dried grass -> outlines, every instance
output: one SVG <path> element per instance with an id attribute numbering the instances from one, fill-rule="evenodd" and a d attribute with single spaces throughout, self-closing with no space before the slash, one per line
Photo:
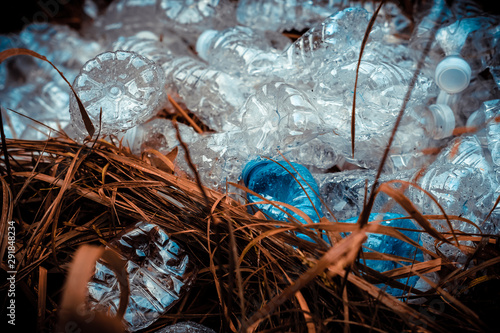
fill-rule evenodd
<path id="1" fill-rule="evenodd" d="M 0 162 L 2 193 L 2 214 L 0 218 L 2 274 L 8 270 L 5 262 L 7 222 L 14 220 L 17 226 L 16 253 L 19 302 L 37 311 L 26 310 L 26 319 L 32 314 L 37 331 L 52 331 L 56 326 L 60 304 L 74 300 L 61 297 L 62 281 L 75 270 L 68 271 L 70 263 L 80 247 L 87 244 L 105 245 L 122 230 L 139 220 L 156 223 L 161 226 L 189 253 L 199 269 L 198 278 L 190 292 L 158 321 L 145 331 L 151 332 L 164 325 L 186 320 L 194 320 L 221 332 L 325 332 L 338 331 L 399 332 L 403 331 L 434 332 L 495 330 L 495 321 L 478 301 L 488 303 L 493 312 L 498 310 L 498 282 L 500 275 L 500 255 L 498 235 L 464 234 L 451 229 L 451 220 L 467 221 L 459 216 L 443 215 L 423 216 L 405 195 L 403 188 L 392 187 L 395 182 L 374 185 L 358 224 L 332 222 L 323 218 L 316 224 L 294 207 L 285 206 L 303 217 L 309 224 L 266 220 L 262 213 L 250 214 L 247 208 L 227 195 L 201 186 L 200 180 L 194 181 L 173 175 L 176 150 L 166 155 L 150 150 L 138 158 L 119 142 L 97 141 L 82 146 L 63 136 L 45 141 L 5 140 L 2 130 L 2 158 Z M 448 260 L 439 252 L 428 251 L 395 228 L 367 222 L 376 196 L 381 192 L 391 196 L 422 229 L 417 231 L 432 235 L 439 242 L 458 246 L 475 264 L 462 267 Z M 400 239 L 425 252 L 431 259 L 421 262 L 388 254 L 366 251 L 361 247 L 367 232 L 380 233 Z M 427 291 L 413 289 L 410 297 L 394 298 L 375 285 L 380 283 L 409 290 L 399 279 L 438 271 L 442 280 Z M 368 259 L 397 261 L 401 267 L 384 273 L 376 272 L 363 264 Z M 204 130 L 179 105 L 174 104 L 179 113 L 199 132 Z M 440 232 L 433 227 L 432 220 L 447 220 L 450 232 Z M 40 57 L 20 49 L 0 55 L 0 59 L 19 53 Z M 315 240 L 316 244 L 303 240 L 290 231 L 303 233 Z M 471 240 L 476 247 L 458 245 L 460 240 Z M 4 293 L 8 285 L 3 278 L 0 292 Z M 379 177 L 388 152 L 388 146 L 378 173 Z M 24 325 L 33 331 L 33 326 L 28 319 Z M 240 185 L 233 186 L 258 196 Z M 80 106 L 84 119 L 87 112 Z M 394 134 L 402 116 L 401 110 Z M 471 130 L 462 128 L 460 134 Z M 406 0 L 405 8 L 412 9 Z"/>
<path id="2" fill-rule="evenodd" d="M 84 244 L 105 244 L 119 232 L 137 220 L 151 221 L 160 225 L 191 254 L 199 269 L 198 281 L 188 295 L 152 327 L 183 320 L 194 320 L 223 331 L 270 331 L 323 332 L 337 330 L 364 330 L 370 327 L 375 331 L 427 330 L 448 331 L 458 327 L 476 331 L 484 328 L 479 316 L 457 299 L 457 286 L 473 288 L 479 284 L 498 279 L 499 258 L 495 239 L 486 236 L 439 233 L 428 220 L 435 219 L 464 219 L 454 216 L 425 216 L 412 209 L 406 209 L 422 227 L 441 241 L 455 244 L 466 236 L 477 244 L 486 239 L 485 250 L 477 258 L 475 267 L 463 269 L 416 244 L 395 228 L 369 223 L 361 228 L 356 224 L 328 221 L 323 218 L 320 223 L 303 225 L 263 219 L 262 214 L 251 215 L 246 208 L 226 195 L 206 188 L 201 190 L 197 183 L 153 166 L 148 154 L 141 159 L 132 155 L 127 147 L 119 147 L 102 140 L 82 146 L 64 138 L 45 141 L 6 140 L 11 167 L 13 187 L 8 185 L 7 176 L 2 178 L 3 203 L 2 226 L 12 217 L 18 224 L 17 243 L 18 279 L 25 282 L 40 306 L 39 325 L 47 330 L 55 324 L 61 288 L 50 283 L 52 279 L 59 281 L 67 274 L 68 264 L 78 247 Z M 382 233 L 403 240 L 428 253 L 432 258 L 424 262 L 418 262 L 384 273 L 376 272 L 362 264 L 365 259 L 381 259 L 409 262 L 405 258 L 374 252 L 359 252 L 366 232 Z M 406 288 L 395 279 L 437 271 L 447 276 L 444 282 L 428 292 L 413 290 L 414 296 L 425 295 L 428 300 L 419 306 L 408 305 L 408 299 L 396 299 L 374 286 L 382 281 L 391 286 Z M 321 241 L 314 244 L 296 237 L 290 230 L 295 230 L 321 240 L 321 234 L 329 235 L 333 246 Z M 425 315 L 426 304 L 440 298 L 447 310 L 439 314 Z M 394 197 L 403 206 L 412 204 L 390 191 L 399 191 L 383 183 L 379 189 Z M 448 317 L 452 313 L 455 319 L 451 324 Z M 1 162 L 5 173 L 5 161 Z"/>

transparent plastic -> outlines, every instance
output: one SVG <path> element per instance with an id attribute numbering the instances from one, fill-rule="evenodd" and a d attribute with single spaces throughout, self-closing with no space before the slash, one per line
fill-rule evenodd
<path id="1" fill-rule="evenodd" d="M 332 13 L 344 8 L 346 1 L 303 1 L 287 0 L 283 1 L 273 0 L 243 0 L 239 1 L 236 13 L 238 22 L 243 25 L 254 27 L 257 29 L 278 31 L 289 30 L 302 30 L 310 27 L 316 23 L 321 21 Z M 327 5 L 332 4 L 332 6 Z"/>
<path id="2" fill-rule="evenodd" d="M 477 233 L 487 229 L 490 222 L 482 223 L 493 206 L 492 203 L 494 192 L 498 185 L 492 175 L 492 169 L 485 157 L 479 140 L 474 136 L 470 136 L 451 141 L 446 149 L 439 154 L 435 161 L 417 181 L 420 186 L 434 197 L 448 215 L 454 215 L 468 218 L 482 229 L 478 229 L 473 225 L 457 220 L 450 220 L 454 230 L 472 233 Z M 437 205 L 425 193 L 410 186 L 409 197 L 422 213 L 439 215 L 443 214 Z M 450 259 L 461 257 L 460 251 L 451 246 L 445 246 L 441 249 Z M 440 231 L 448 231 L 449 228 L 445 220 L 433 220 L 433 226 Z M 430 250 L 434 250 L 434 239 L 428 235 L 423 234 L 424 246 Z"/>
<path id="3" fill-rule="evenodd" d="M 284 151 L 303 144 L 313 139 L 319 134 L 327 131 L 324 127 L 324 123 L 307 94 L 303 91 L 283 82 L 276 81 L 264 84 L 257 89 L 256 93 L 250 96 L 242 107 L 231 119 L 238 126 L 246 133 L 246 145 L 256 149 L 256 154 L 272 154 L 278 148 Z"/>
<path id="4" fill-rule="evenodd" d="M 269 200 L 287 203 L 299 209 L 312 219 L 313 222 L 319 222 L 320 217 L 322 217 L 321 202 L 317 194 L 319 193 L 317 184 L 309 171 L 304 167 L 296 163 L 289 164 L 281 160 L 280 165 L 273 161 L 260 159 L 248 162 L 242 172 L 242 177 L 245 184 L 249 189 L 259 194 Z M 307 223 L 304 219 L 297 214 L 283 207 L 282 208 L 285 212 L 270 204 L 258 204 L 254 206 L 262 211 L 265 215 L 273 219 L 285 221 L 292 217 L 302 223 Z M 258 202 L 263 200 L 253 195 L 249 194 L 247 196 L 250 203 Z"/>
<path id="5" fill-rule="evenodd" d="M 85 64 L 74 81 L 73 86 L 81 100 L 92 122 L 96 128 L 96 134 L 107 135 L 119 133 L 139 124 L 154 115 L 165 102 L 165 78 L 162 70 L 153 62 L 136 53 L 123 51 L 105 52 L 92 59 Z M 71 94 L 70 101 L 70 109 L 72 125 L 76 130 L 84 133 L 85 126 L 75 97 Z M 102 108 L 102 120 L 99 116 Z"/>
<path id="6" fill-rule="evenodd" d="M 180 1 L 160 0 L 160 9 L 159 13 L 161 19 L 166 21 L 170 27 L 178 33 L 190 40 L 193 37 L 198 37 L 204 30 L 211 29 L 219 30 L 236 25 L 235 18 L 235 4 L 228 0 L 184 0 Z"/>
<path id="7" fill-rule="evenodd" d="M 139 54 L 146 58 L 155 62 L 159 66 L 160 66 L 167 62 L 172 60 L 174 56 L 171 51 L 167 48 L 165 44 L 158 41 L 154 39 L 137 37 L 136 35 L 131 37 L 120 37 L 112 46 L 112 51 L 123 51 L 134 52 Z"/>
<path id="8" fill-rule="evenodd" d="M 196 276 L 196 268 L 185 251 L 175 242 L 158 226 L 152 223 L 138 222 L 132 230 L 126 232 L 119 237 L 111 241 L 108 246 L 117 251 L 127 262 L 125 267 L 128 274 L 130 293 L 128 306 L 124 316 L 124 323 L 127 330 L 132 332 L 148 327 L 177 302 L 190 288 Z M 105 313 L 115 314 L 118 308 L 120 294 L 119 285 L 115 273 L 107 267 L 105 262 L 99 260 L 96 264 L 94 276 L 88 284 L 88 305 L 91 309 Z"/>
<path id="9" fill-rule="evenodd" d="M 212 66 L 229 74 L 239 76 L 261 76 L 265 77 L 269 76 L 272 69 L 280 53 L 280 52 L 272 47 L 264 34 L 246 27 L 241 27 L 237 26 L 218 32 L 214 30 L 207 30 L 200 35 L 196 44 L 196 49 L 200 57 L 208 62 Z"/>
<path id="10" fill-rule="evenodd" d="M 407 92 L 408 86 L 413 76 L 413 71 L 398 66 L 393 63 L 362 61 L 359 68 L 356 103 L 356 138 L 359 142 L 384 132 L 392 130 L 394 123 L 403 103 L 402 97 Z M 314 91 L 318 97 L 318 102 L 323 104 L 324 119 L 327 124 L 333 127 L 335 131 L 346 138 L 350 138 L 353 95 L 353 88 L 355 84 L 357 61 L 340 66 L 332 73 L 323 77 L 320 81 L 315 83 Z M 407 108 L 413 107 L 428 99 L 433 94 L 434 89 L 432 81 L 423 76 L 419 76 L 410 98 L 407 102 Z"/>
<path id="11" fill-rule="evenodd" d="M 167 326 L 154 332 L 155 333 L 216 333 L 215 331 L 209 328 L 197 323 L 189 321 L 185 322 L 183 322 L 172 325 Z"/>
<path id="12" fill-rule="evenodd" d="M 218 131 L 222 130 L 227 121 L 229 115 L 242 105 L 249 94 L 248 90 L 242 81 L 221 71 L 213 69 L 201 62 L 189 57 L 179 57 L 163 65 L 163 70 L 165 71 L 168 87 L 178 93 L 185 103 L 189 110 L 195 114 L 206 124 L 211 128 Z"/>
<path id="13" fill-rule="evenodd" d="M 70 81 L 74 80 L 83 64 L 101 52 L 103 48 L 98 42 L 82 38 L 77 32 L 64 25 L 57 25 L 46 23 L 34 23 L 26 26 L 20 33 L 19 37 L 25 48 L 32 50 L 46 57 L 57 66 Z M 42 61 L 36 61 L 33 66 L 20 66 L 21 71 L 30 79 L 40 75 L 40 70 L 57 80 L 64 82 L 50 64 Z"/>
<path id="14" fill-rule="evenodd" d="M 419 117 L 418 121 L 425 130 L 428 135 L 434 139 L 439 140 L 448 137 L 452 135 L 455 128 L 455 116 L 453 111 L 448 105 L 442 104 L 434 104 L 427 107 L 423 107 L 418 109 L 417 113 Z"/>

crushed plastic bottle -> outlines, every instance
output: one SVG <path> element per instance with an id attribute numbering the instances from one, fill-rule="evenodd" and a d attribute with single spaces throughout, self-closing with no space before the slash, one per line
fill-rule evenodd
<path id="1" fill-rule="evenodd" d="M 318 184 L 320 193 L 326 205 L 329 209 L 324 209 L 325 216 L 332 221 L 333 219 L 342 220 L 351 219 L 360 215 L 365 203 L 370 195 L 375 178 L 376 173 L 374 170 L 360 169 L 324 174 L 320 173 L 313 173 L 314 178 Z M 372 211 L 377 213 L 388 208 L 387 204 L 392 201 L 391 212 L 401 214 L 405 211 L 384 193 L 379 193 L 376 198 Z M 379 184 L 387 181 L 396 180 L 408 181 L 416 171 L 413 169 L 409 169 L 393 174 L 383 174 L 379 180 Z M 334 216 L 329 213 L 332 212 Z"/>
<path id="2" fill-rule="evenodd" d="M 291 163 L 291 165 L 284 161 L 279 164 L 270 160 L 257 159 L 247 163 L 242 173 L 242 177 L 245 184 L 249 189 L 259 194 L 263 197 L 268 200 L 286 203 L 299 209 L 308 216 L 314 222 L 319 222 L 319 219 L 323 216 L 321 210 L 321 202 L 318 196 L 319 191 L 316 183 L 310 172 L 304 167 L 296 163 Z M 256 204 L 255 206 L 267 216 L 273 219 L 285 221 L 292 217 L 302 223 L 308 223 L 304 219 L 297 214 L 283 207 L 281 210 L 270 204 Z M 249 194 L 247 196 L 250 203 L 264 201 L 256 196 Z"/>
<path id="3" fill-rule="evenodd" d="M 64 25 L 57 25 L 46 23 L 34 23 L 25 27 L 18 36 L 25 47 L 38 53 L 45 56 L 59 68 L 70 82 L 74 80 L 80 69 L 85 62 L 94 57 L 102 51 L 102 47 L 98 42 L 82 38 L 77 32 Z M 56 71 L 48 63 L 37 60 L 36 67 L 42 71 L 52 76 L 55 80 L 59 80 L 63 82 Z M 40 75 L 39 70 L 38 71 L 32 66 L 20 67 L 23 72 L 29 79 Z"/>
<path id="4" fill-rule="evenodd" d="M 281 31 L 294 29 L 299 31 L 312 26 L 318 22 L 320 22 L 331 14 L 343 8 L 338 4 L 346 1 L 334 1 L 332 6 L 327 5 L 333 2 L 317 1 L 293 1 L 287 0 L 283 1 L 271 0 L 243 0 L 239 1 L 236 13 L 237 19 L 240 24 L 264 30 Z"/>
<path id="5" fill-rule="evenodd" d="M 155 333 L 216 333 L 215 331 L 207 327 L 197 323 L 190 321 L 185 321 L 187 322 L 183 322 L 172 325 L 167 326 L 154 332 Z"/>
<path id="6" fill-rule="evenodd" d="M 236 13 L 237 19 L 240 24 L 252 27 L 257 29 L 275 31 L 294 30 L 301 31 L 312 27 L 324 20 L 329 16 L 349 7 L 354 7 L 363 8 L 373 14 L 376 9 L 376 5 L 369 1 L 335 0 L 326 1 L 324 0 L 301 0 L 293 1 L 287 0 L 283 1 L 271 0 L 244 0 L 239 2 Z M 403 15 L 399 7 L 395 4 L 391 2 L 386 2 L 377 16 L 377 21 L 385 26 L 385 33 L 393 38 L 401 37 L 401 35 L 407 34 L 410 28 L 410 20 Z"/>
<path id="7" fill-rule="evenodd" d="M 224 128 L 230 115 L 243 104 L 245 100 L 250 94 L 249 90 L 242 81 L 221 71 L 216 70 L 197 60 L 189 57 L 180 57 L 166 63 L 162 67 L 165 72 L 168 88 L 178 93 L 180 97 L 184 100 L 188 109 L 192 112 L 211 128 L 220 132 Z"/>
<path id="8" fill-rule="evenodd" d="M 416 182 L 421 187 L 435 197 L 437 201 L 448 215 L 454 215 L 466 218 L 477 224 L 480 229 L 468 223 L 456 220 L 450 221 L 454 230 L 472 233 L 476 233 L 488 230 L 488 223 L 481 224 L 491 209 L 494 192 L 498 186 L 492 175 L 492 169 L 485 157 L 479 140 L 474 136 L 455 139 L 450 142 L 447 148 L 439 154 L 436 160 Z M 409 197 L 423 214 L 442 215 L 441 209 L 423 192 L 411 186 L 409 190 Z M 440 249 L 448 258 L 460 258 L 461 254 L 455 247 L 445 244 Z M 433 220 L 433 226 L 440 231 L 449 231 L 446 220 Z M 434 238 L 424 233 L 423 238 L 424 246 L 430 250 L 434 250 Z"/>
<path id="9" fill-rule="evenodd" d="M 390 63 L 381 62 L 375 63 L 363 60 L 360 65 L 357 86 L 356 111 L 356 139 L 361 141 L 363 137 L 370 136 L 392 129 L 403 102 L 402 96 L 404 96 L 414 72 Z M 325 121 L 338 133 L 347 138 L 350 137 L 353 94 L 357 61 L 343 65 L 320 81 L 315 83 L 314 93 L 318 95 L 318 102 L 324 105 L 325 109 L 324 113 Z M 421 104 L 434 93 L 432 81 L 420 75 L 411 96 L 407 103 L 408 108 Z"/>
<path id="10" fill-rule="evenodd" d="M 22 139 L 42 140 L 47 139 L 49 135 L 54 136 L 55 134 L 51 129 L 61 130 L 69 124 L 70 120 L 70 115 L 68 111 L 69 103 L 69 89 L 66 85 L 61 87 L 57 82 L 49 81 L 38 85 L 31 98 L 23 99 L 17 106 L 15 110 L 24 114 L 35 120 L 40 122 L 48 127 L 38 126 L 26 118 L 22 121 L 28 126 L 21 135 Z"/>
<path id="11" fill-rule="evenodd" d="M 237 26 L 219 32 L 214 30 L 207 30 L 201 34 L 196 43 L 196 49 L 199 56 L 215 68 L 234 76 L 252 77 L 252 84 L 256 83 L 257 77 L 261 77 L 261 80 L 267 78 L 281 52 L 272 47 L 264 34 L 246 27 Z"/>
<path id="12" fill-rule="evenodd" d="M 122 257 L 127 260 L 126 267 L 130 288 L 130 295 L 127 309 L 124 316 L 124 323 L 127 330 L 132 332 L 148 327 L 177 302 L 190 288 L 196 276 L 196 269 L 189 257 L 179 245 L 175 242 L 158 226 L 152 223 L 139 222 L 132 229 L 109 243 L 109 247 L 117 250 Z M 97 261 L 94 276 L 88 284 L 88 298 L 87 303 L 90 309 L 106 313 L 115 314 L 118 308 L 120 295 L 119 286 L 115 273 L 102 261 Z"/>
<path id="13" fill-rule="evenodd" d="M 152 120 L 138 125 L 130 129 L 121 136 L 119 134 L 118 139 L 123 139 L 122 143 L 130 148 L 132 153 L 139 155 L 146 152 L 151 149 L 158 151 L 163 154 L 167 154 L 180 145 L 177 136 L 177 132 L 170 120 L 163 118 L 156 118 Z M 182 140 L 189 146 L 199 138 L 199 134 L 196 133 L 193 128 L 179 122 L 178 127 Z M 189 167 L 185 161 L 184 150 L 178 147 L 176 160 L 176 164 L 181 166 L 185 172 L 189 171 Z"/>
<path id="14" fill-rule="evenodd" d="M 174 35 L 165 36 L 160 40 L 157 35 L 149 31 L 143 31 L 129 37 L 120 37 L 112 44 L 111 49 L 114 51 L 123 50 L 137 53 L 155 62 L 159 66 L 163 66 L 166 62 L 171 61 L 177 56 L 185 56 L 190 54 L 186 44 L 178 37 Z"/>
<path id="15" fill-rule="evenodd" d="M 207 29 L 212 29 L 219 30 L 236 25 L 235 18 L 235 4 L 228 0 L 184 0 L 180 1 L 164 0 L 160 0 L 160 12 L 161 18 L 167 21 L 177 33 L 189 39 L 193 37 L 198 37 L 198 35 Z"/>
<path id="16" fill-rule="evenodd" d="M 500 125 L 493 118 L 498 116 L 500 113 L 500 99 L 494 100 L 484 102 L 481 107 L 470 116 L 467 122 L 467 127 L 473 127 L 477 128 L 476 135 L 482 146 L 488 150 L 492 163 L 492 164 L 497 173 L 500 168 Z M 497 182 L 499 180 L 497 176 Z"/>
<path id="17" fill-rule="evenodd" d="M 410 261 L 414 260 L 418 263 L 423 261 L 423 255 L 422 251 L 413 245 L 399 239 L 387 235 L 381 234 L 369 233 L 367 241 L 362 245 L 369 249 L 368 252 L 376 251 L 381 253 L 393 255 L 409 259 L 407 262 L 403 261 L 404 265 L 410 265 Z M 415 224 L 410 219 L 401 219 L 404 215 L 392 213 L 386 213 L 382 214 L 372 213 L 369 217 L 369 222 L 374 221 L 380 221 L 380 225 L 396 228 L 402 228 L 418 230 Z M 397 262 L 386 260 L 361 260 L 361 262 L 370 268 L 382 273 L 403 266 Z M 411 291 L 410 289 L 414 287 L 419 279 L 417 275 L 407 278 L 398 279 L 397 281 L 407 286 L 405 290 L 388 286 L 384 290 L 394 296 L 400 296 Z M 401 230 L 397 230 L 421 246 L 420 231 Z M 355 217 L 341 222 L 357 223 L 358 217 Z M 385 286 L 382 283 L 379 287 Z"/>
<path id="18" fill-rule="evenodd" d="M 279 72 L 283 71 L 282 77 L 294 77 L 295 81 L 301 80 L 308 82 L 313 78 L 320 77 L 321 73 L 330 71 L 332 66 L 337 66 L 343 62 L 347 61 L 351 62 L 359 56 L 359 48 L 369 21 L 369 15 L 366 10 L 358 8 L 349 8 L 327 18 L 319 25 L 312 28 L 305 33 L 285 50 L 276 66 L 275 71 Z"/>
<path id="19" fill-rule="evenodd" d="M 92 38 L 101 40 L 102 43 L 107 44 L 111 43 L 120 37 L 130 37 L 142 31 L 151 31 L 159 36 L 169 31 L 165 28 L 165 23 L 161 21 L 158 14 L 160 10 L 159 5 L 160 0 L 114 0 L 107 8 L 103 15 L 98 16 L 93 23 L 84 29 L 83 33 L 87 36 Z"/>
<path id="20" fill-rule="evenodd" d="M 313 139 L 321 133 L 326 131 L 323 120 L 318 116 L 318 112 L 307 94 L 291 85 L 280 81 L 274 81 L 262 85 L 249 97 L 241 108 L 231 119 L 234 124 L 240 127 L 246 134 L 245 144 L 255 150 L 255 154 L 274 154 L 277 148 L 285 151 L 303 144 Z"/>
<path id="21" fill-rule="evenodd" d="M 96 129 L 96 134 L 107 135 L 116 134 L 124 131 L 146 120 L 154 115 L 165 102 L 165 78 L 161 68 L 151 61 L 134 52 L 118 51 L 116 52 L 105 52 L 90 60 L 84 65 L 79 74 L 75 79 L 73 86 L 80 98 L 90 118 Z M 71 94 L 70 101 L 71 125 L 85 137 L 85 126 L 75 97 Z M 102 119 L 100 119 L 100 112 L 102 108 Z"/>

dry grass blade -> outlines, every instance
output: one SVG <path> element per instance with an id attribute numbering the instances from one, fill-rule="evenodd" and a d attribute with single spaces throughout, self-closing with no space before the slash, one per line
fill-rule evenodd
<path id="1" fill-rule="evenodd" d="M 59 331 L 64 331 L 69 323 L 75 322 L 78 328 L 85 331 L 90 332 L 91 328 L 94 332 L 123 332 L 124 330 L 121 320 L 122 319 L 128 304 L 129 294 L 128 276 L 125 266 L 125 261 L 117 256 L 118 255 L 110 250 L 106 250 L 101 247 L 93 247 L 86 245 L 78 250 L 69 270 L 62 298 L 59 323 Z M 95 317 L 88 321 L 88 315 L 87 311 L 82 311 L 82 307 L 85 303 L 85 299 L 87 294 L 87 284 L 93 274 L 96 262 L 101 256 L 113 271 L 120 285 L 120 303 L 116 313 L 116 317 L 111 318 L 99 313 L 95 313 Z"/>
<path id="2" fill-rule="evenodd" d="M 386 183 L 380 185 L 378 191 L 384 192 L 398 202 L 415 220 L 426 231 L 432 236 L 437 239 L 443 242 L 450 244 L 450 241 L 447 239 L 433 227 L 426 218 L 422 215 L 411 201 L 404 195 L 400 189 L 393 188 Z M 457 244 L 458 247 L 458 241 Z"/>
<path id="3" fill-rule="evenodd" d="M 85 125 L 87 131 L 91 138 L 95 132 L 95 128 L 90 119 L 87 113 L 83 104 L 70 83 L 59 69 L 51 62 L 45 57 L 31 50 L 26 49 L 22 48 L 13 48 L 11 49 L 0 52 L 0 63 L 13 56 L 22 55 L 28 55 L 39 59 L 48 62 L 60 75 L 63 79 L 69 86 L 73 93 L 77 101 L 81 115 Z"/>
<path id="4" fill-rule="evenodd" d="M 256 330 L 262 319 L 274 311 L 289 298 L 324 271 L 327 267 L 332 265 L 340 269 L 353 263 L 362 244 L 366 238 L 364 230 L 359 230 L 332 247 L 320 258 L 316 264 L 305 273 L 300 276 L 296 281 L 282 292 L 267 303 L 244 324 L 243 330 L 247 332 L 252 332 Z"/>
<path id="5" fill-rule="evenodd" d="M 37 331 L 42 331 L 44 321 L 45 321 L 46 302 L 47 280 L 47 270 L 43 267 L 39 267 L 38 291 L 38 311 L 37 315 L 38 319 L 37 326 Z"/>

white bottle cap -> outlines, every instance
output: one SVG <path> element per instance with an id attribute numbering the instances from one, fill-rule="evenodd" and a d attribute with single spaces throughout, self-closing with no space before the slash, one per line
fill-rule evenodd
<path id="1" fill-rule="evenodd" d="M 453 111 L 448 105 L 444 104 L 434 104 L 429 106 L 428 110 L 429 109 L 433 118 L 433 128 L 428 129 L 432 135 L 434 139 L 442 139 L 451 136 L 455 127 L 455 116 Z"/>
<path id="2" fill-rule="evenodd" d="M 470 82 L 471 74 L 471 69 L 469 64 L 462 58 L 458 56 L 448 56 L 440 62 L 436 68 L 435 75 L 435 81 L 440 88 L 450 94 L 455 94 L 460 92 L 467 88 Z"/>
<path id="3" fill-rule="evenodd" d="M 196 43 L 196 53 L 197 51 L 199 57 L 204 60 L 207 61 L 208 53 L 210 46 L 210 45 L 212 41 L 219 32 L 216 30 L 209 30 L 211 29 L 204 31 L 198 38 L 197 42 Z"/>

